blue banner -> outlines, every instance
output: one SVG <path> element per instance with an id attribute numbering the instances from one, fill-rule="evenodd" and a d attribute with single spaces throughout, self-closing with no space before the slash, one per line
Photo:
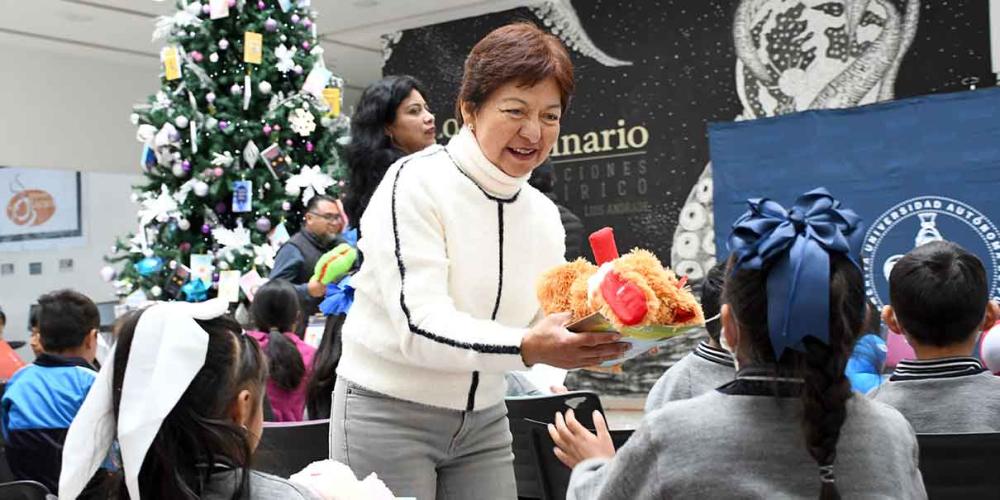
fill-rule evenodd
<path id="1" fill-rule="evenodd" d="M 727 256 L 726 241 L 733 222 L 746 210 L 748 197 L 768 197 L 788 207 L 797 196 L 820 185 L 864 218 L 867 228 L 861 258 L 865 271 L 866 288 L 870 299 L 878 306 L 888 303 L 888 274 L 899 257 L 920 244 L 941 239 L 955 242 L 981 258 L 989 274 L 991 296 L 998 298 L 998 272 L 1000 268 L 1000 202 L 1000 89 L 992 88 L 967 92 L 920 97 L 850 109 L 815 111 L 751 121 L 713 124 L 708 127 L 714 184 L 715 243 L 720 260 Z"/>

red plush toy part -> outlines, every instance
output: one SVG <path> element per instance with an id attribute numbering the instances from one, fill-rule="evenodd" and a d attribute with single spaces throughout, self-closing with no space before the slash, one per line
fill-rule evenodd
<path id="1" fill-rule="evenodd" d="M 589 236 L 589 240 L 597 265 L 600 266 L 607 262 L 617 259 L 620 255 L 617 249 L 612 228 L 606 227 L 593 233 Z"/>
<path id="2" fill-rule="evenodd" d="M 610 271 L 605 276 L 600 285 L 600 291 L 605 301 L 623 325 L 634 325 L 643 321 L 648 311 L 647 300 L 642 290 L 636 284 L 623 280 L 615 271 Z M 591 234 L 589 240 L 596 262 L 601 265 L 612 261 L 620 257 L 618 252 L 612 228 L 606 227 Z"/>
<path id="3" fill-rule="evenodd" d="M 647 299 L 642 290 L 636 284 L 623 280 L 616 272 L 612 271 L 607 273 L 601 283 L 600 288 L 603 298 L 618 318 L 622 324 L 630 326 L 635 325 L 643 321 L 648 311 Z"/>

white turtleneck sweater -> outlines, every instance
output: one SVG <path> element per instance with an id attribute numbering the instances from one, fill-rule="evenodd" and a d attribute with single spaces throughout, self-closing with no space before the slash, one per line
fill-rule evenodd
<path id="1" fill-rule="evenodd" d="M 541 273 L 564 261 L 564 233 L 557 208 L 549 199 L 526 183 L 527 177 L 509 177 L 485 157 L 472 133 L 466 127 L 445 146 L 433 146 L 399 161 L 388 170 L 361 219 L 363 265 L 351 283 L 356 288 L 355 300 L 343 328 L 343 352 L 337 375 L 358 385 L 397 398 L 443 408 L 471 411 L 501 403 L 505 393 L 504 371 L 526 370 L 519 347 L 530 323 L 541 313 L 534 286 Z"/>

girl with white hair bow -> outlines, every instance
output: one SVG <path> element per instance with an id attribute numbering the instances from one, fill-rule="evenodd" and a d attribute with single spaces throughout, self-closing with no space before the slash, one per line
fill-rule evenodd
<path id="1" fill-rule="evenodd" d="M 218 299 L 197 304 L 161 303 L 122 319 L 118 341 L 69 430 L 65 443 L 59 489 L 60 498 L 77 498 L 105 458 L 115 440 L 120 444 L 122 473 L 107 485 L 103 498 L 296 499 L 319 498 L 311 489 L 248 468 L 262 430 L 262 405 L 268 369 L 256 342 L 242 333 L 241 325 L 225 314 L 228 304 Z"/>

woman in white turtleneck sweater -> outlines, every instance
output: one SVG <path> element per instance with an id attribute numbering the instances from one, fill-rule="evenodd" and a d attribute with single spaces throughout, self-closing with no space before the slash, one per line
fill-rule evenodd
<path id="1" fill-rule="evenodd" d="M 405 158 L 389 169 L 362 218 L 360 248 L 366 259 L 352 283 L 356 289 L 355 302 L 343 328 L 344 341 L 331 417 L 331 452 L 334 458 L 348 464 L 360 478 L 376 471 L 396 495 L 421 498 L 512 498 L 516 496 L 504 395 L 504 372 L 544 363 L 565 368 L 588 366 L 620 355 L 625 348 L 612 333 L 572 334 L 565 329 L 567 313 L 541 318 L 534 285 L 541 272 L 563 261 L 563 233 L 556 205 L 526 183 L 531 171 L 547 157 L 559 133 L 559 123 L 573 87 L 571 62 L 561 42 L 530 24 L 515 24 L 496 29 L 474 47 L 467 61 L 458 103 L 464 127 L 445 147 L 435 146 Z"/>

